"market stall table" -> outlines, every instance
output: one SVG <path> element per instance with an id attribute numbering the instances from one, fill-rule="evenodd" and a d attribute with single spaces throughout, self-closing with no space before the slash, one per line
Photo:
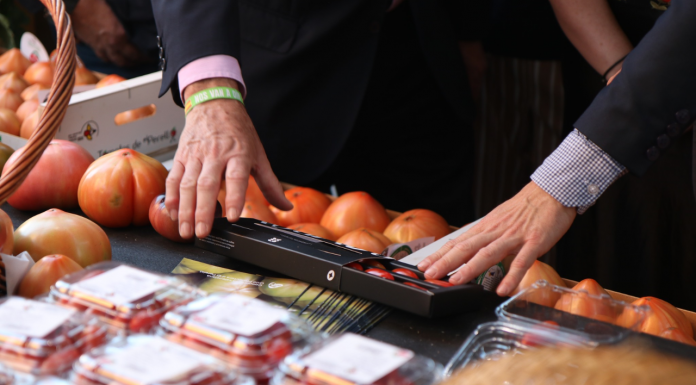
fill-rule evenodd
<path id="1" fill-rule="evenodd" d="M 373 338 L 409 349 L 440 362 L 446 364 L 471 332 L 480 324 L 496 320 L 494 310 L 504 299 L 487 302 L 483 307 L 457 315 L 430 319 L 395 310 L 373 328 L 366 335 Z M 270 273 L 252 265 L 241 262 L 198 248 L 191 244 L 179 244 L 168 240 L 158 234 L 151 226 L 132 227 L 116 229 L 104 228 L 111 242 L 113 260 L 124 262 L 139 267 L 163 273 L 170 273 L 184 257 L 218 266 L 246 272 L 263 274 Z M 641 337 L 648 340 L 660 349 L 673 352 L 696 360 L 696 349 L 658 338 Z M 25 221 L 38 213 L 18 211 L 6 204 L 1 207 L 11 218 L 15 229 Z M 74 213 L 83 215 L 78 209 Z"/>

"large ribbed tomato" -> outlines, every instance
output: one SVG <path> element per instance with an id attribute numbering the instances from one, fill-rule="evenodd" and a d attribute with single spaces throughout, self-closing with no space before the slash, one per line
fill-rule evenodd
<path id="1" fill-rule="evenodd" d="M 121 149 L 105 155 L 98 159 L 88 168 L 80 182 L 78 193 L 78 199 L 80 207 L 86 215 L 99 224 L 109 227 L 124 227 L 132 224 L 138 226 L 149 224 L 149 208 L 154 198 L 165 192 L 165 182 L 168 172 L 159 161 L 131 149 Z"/>
<path id="2" fill-rule="evenodd" d="M 641 323 L 637 330 L 641 332 L 659 336 L 671 328 L 676 328 L 682 331 L 688 338 L 694 338 L 693 328 L 684 314 L 672 305 L 660 299 L 653 297 L 643 297 L 631 303 L 636 306 L 648 306 L 652 311 Z M 629 328 L 635 325 L 640 319 L 640 315 L 627 306 L 617 320 L 618 325 Z"/>
<path id="3" fill-rule="evenodd" d="M 566 286 L 564 281 L 552 267 L 540 261 L 536 260 L 533 264 L 527 271 L 515 290 L 509 296 L 513 296 L 540 280 L 545 280 L 553 285 L 564 287 Z M 560 297 L 555 291 L 547 290 L 541 290 L 529 295 L 526 299 L 531 302 L 550 307 L 554 306 Z"/>
<path id="4" fill-rule="evenodd" d="M 11 255 L 13 254 L 14 241 L 13 236 L 14 228 L 11 220 L 7 213 L 0 209 L 0 253 Z"/>
<path id="5" fill-rule="evenodd" d="M 331 205 L 331 200 L 324 194 L 314 189 L 303 187 L 294 187 L 284 192 L 286 197 L 294 206 L 292 210 L 284 211 L 271 206 L 271 210 L 278 219 L 278 224 L 285 227 L 301 223 L 319 223 L 326 209 Z"/>
<path id="6" fill-rule="evenodd" d="M 314 235 L 326 239 L 334 241 L 336 240 L 332 233 L 320 225 L 315 223 L 300 223 L 293 225 L 287 227 L 291 229 L 299 231 L 304 233 Z"/>
<path id="7" fill-rule="evenodd" d="M 331 232 L 338 238 L 351 231 L 363 227 L 382 233 L 390 222 L 390 218 L 382 205 L 366 192 L 349 192 L 339 197 L 329 206 L 321 220 L 320 224 Z"/>
<path id="8" fill-rule="evenodd" d="M 49 144 L 37 163 L 20 186 L 7 201 L 12 206 L 18 209 L 34 211 L 45 210 L 52 208 L 58 208 L 66 210 L 78 208 L 78 187 L 82 177 L 94 159 L 90 153 L 80 146 L 69 141 L 53 139 Z M 2 175 L 5 176 L 9 169 L 25 151 L 26 147 L 22 147 L 13 153 L 4 166 Z"/>
<path id="9" fill-rule="evenodd" d="M 51 286 L 66 275 L 79 271 L 84 269 L 76 262 L 67 256 L 58 254 L 45 256 L 38 260 L 29 270 L 22 280 L 18 290 L 18 295 L 28 298 L 32 298 L 49 292 Z"/>
<path id="10" fill-rule="evenodd" d="M 617 316 L 614 306 L 608 301 L 610 295 L 594 280 L 589 278 L 580 282 L 572 288 L 575 291 L 581 292 L 572 294 L 568 293 L 562 295 L 555 306 L 556 309 L 580 316 L 610 323 L 614 323 Z M 596 296 L 602 296 L 606 296 L 607 300 L 594 297 Z"/>
<path id="11" fill-rule="evenodd" d="M 391 244 L 390 240 L 381 233 L 376 231 L 365 228 L 359 228 L 348 233 L 339 238 L 336 242 L 375 253 L 380 253 Z"/>
<path id="12" fill-rule="evenodd" d="M 406 212 L 394 219 L 387 227 L 384 231 L 384 235 L 388 237 L 393 243 L 404 243 L 412 241 L 416 239 L 427 237 L 434 237 L 436 241 L 448 234 L 452 231 L 444 218 L 438 214 L 430 210 L 424 209 L 414 209 Z"/>
<path id="13" fill-rule="evenodd" d="M 242 212 L 240 213 L 240 217 L 247 218 L 252 218 L 256 219 L 273 224 L 277 224 L 277 218 L 269 208 L 269 207 L 263 204 L 261 201 L 250 200 L 245 202 Z"/>
<path id="14" fill-rule="evenodd" d="M 88 219 L 78 215 L 64 212 L 58 209 L 50 209 L 27 220 L 14 232 L 14 254 L 16 255 L 24 251 L 28 252 L 35 261 L 47 255 L 62 254 L 74 260 L 83 267 L 99 262 L 111 260 L 111 247 L 108 237 L 102 228 Z"/>

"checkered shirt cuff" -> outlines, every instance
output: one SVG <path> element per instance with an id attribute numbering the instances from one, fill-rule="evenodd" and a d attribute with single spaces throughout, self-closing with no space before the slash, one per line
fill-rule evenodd
<path id="1" fill-rule="evenodd" d="M 558 148 L 554 151 L 532 175 L 531 178 L 536 184 L 566 207 L 576 207 L 579 214 L 583 213 L 596 202 L 596 201 L 612 183 L 628 172 L 626 168 L 583 135 L 576 129 L 568 135 Z"/>

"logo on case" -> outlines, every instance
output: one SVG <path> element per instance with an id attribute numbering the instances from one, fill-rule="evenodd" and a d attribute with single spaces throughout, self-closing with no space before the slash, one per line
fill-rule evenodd
<path id="1" fill-rule="evenodd" d="M 281 240 L 281 239 L 273 237 L 274 238 L 272 238 L 267 241 L 274 243 L 280 242 Z"/>

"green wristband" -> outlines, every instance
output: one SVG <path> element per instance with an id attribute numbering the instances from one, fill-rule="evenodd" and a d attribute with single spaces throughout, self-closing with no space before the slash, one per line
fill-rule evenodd
<path id="1" fill-rule="evenodd" d="M 186 116 L 195 106 L 205 102 L 217 99 L 229 99 L 236 100 L 243 104 L 244 104 L 242 94 L 237 89 L 229 87 L 213 87 L 193 94 L 186 102 L 185 107 L 185 112 Z"/>

